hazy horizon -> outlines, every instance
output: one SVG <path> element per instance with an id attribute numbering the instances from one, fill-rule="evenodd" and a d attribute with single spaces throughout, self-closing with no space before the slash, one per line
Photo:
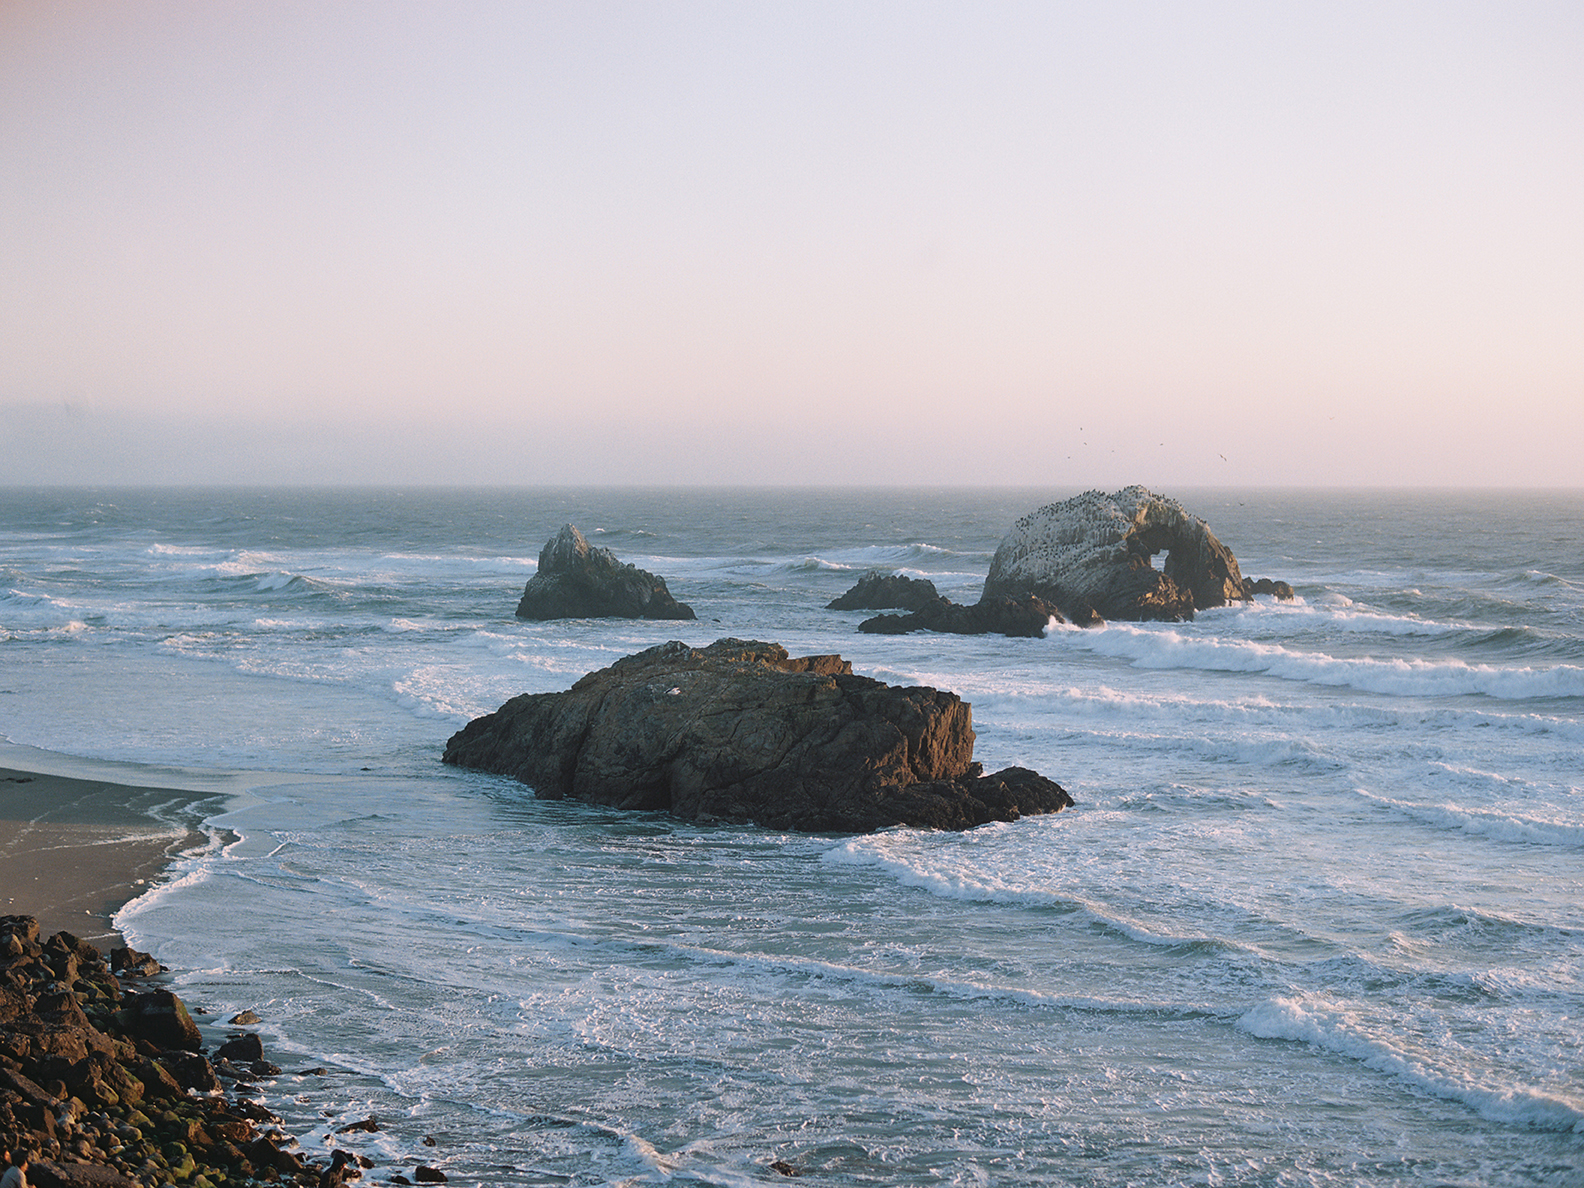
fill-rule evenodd
<path id="1" fill-rule="evenodd" d="M 1574 488 L 1584 482 L 1584 71 L 1584 9 L 1563 3 L 1081 4 L 823 3 L 766 9 L 714 4 L 132 4 L 14 3 L 0 8 L 0 195 L 9 233 L 0 258 L 0 485 L 885 486 L 1100 488 Z"/>

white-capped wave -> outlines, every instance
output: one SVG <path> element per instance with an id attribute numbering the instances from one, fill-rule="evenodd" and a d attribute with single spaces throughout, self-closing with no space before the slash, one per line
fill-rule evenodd
<path id="1" fill-rule="evenodd" d="M 1480 695 L 1506 700 L 1584 697 L 1584 665 L 1502 667 L 1454 660 L 1427 660 L 1412 658 L 1339 657 L 1280 645 L 1193 635 L 1176 628 L 1154 628 L 1123 624 L 1110 624 L 1080 633 L 1065 632 L 1053 637 L 1098 654 L 1132 660 L 1136 667 L 1264 674 L 1288 680 L 1351 688 L 1385 695 L 1446 697 Z"/>
<path id="2" fill-rule="evenodd" d="M 1521 1085 L 1487 1084 L 1477 1075 L 1449 1067 L 1436 1054 L 1416 1050 L 1406 1039 L 1375 1034 L 1361 1013 L 1328 996 L 1276 996 L 1258 1004 L 1239 1017 L 1236 1027 L 1256 1037 L 1304 1042 L 1356 1059 L 1369 1067 L 1391 1074 L 1441 1098 L 1462 1102 L 1492 1121 L 1531 1126 L 1539 1129 L 1584 1132 L 1584 1100 L 1558 1091 L 1548 1091 Z"/>
<path id="3" fill-rule="evenodd" d="M 1499 841 L 1580 848 L 1584 846 L 1584 825 L 1576 821 L 1530 817 L 1508 811 L 1461 806 L 1446 802 L 1433 804 L 1411 802 L 1373 794 L 1362 789 L 1356 789 L 1357 795 L 1412 820 L 1440 828 L 1488 837 Z"/>
<path id="4" fill-rule="evenodd" d="M 1087 896 L 1073 883 L 1041 884 L 1026 876 L 1012 880 L 990 869 L 953 864 L 939 853 L 929 853 L 933 861 L 907 850 L 907 842 L 894 846 L 892 838 L 907 839 L 908 831 L 856 838 L 827 852 L 825 860 L 837 863 L 872 866 L 888 872 L 900 885 L 918 888 L 939 897 L 964 901 L 1050 909 L 1081 915 L 1095 924 L 1143 944 L 1166 948 L 1198 945 L 1252 951 L 1237 942 L 1203 932 L 1171 932 L 1157 920 L 1148 922 Z"/>

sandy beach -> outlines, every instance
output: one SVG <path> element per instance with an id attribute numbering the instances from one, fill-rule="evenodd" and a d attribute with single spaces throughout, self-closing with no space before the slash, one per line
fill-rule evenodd
<path id="1" fill-rule="evenodd" d="M 142 787 L 0 767 L 0 914 L 35 915 L 44 936 L 64 929 L 104 950 L 123 943 L 112 922 L 113 913 L 156 881 L 172 856 L 205 840 L 193 827 L 172 823 L 212 795 L 166 788 Z"/>

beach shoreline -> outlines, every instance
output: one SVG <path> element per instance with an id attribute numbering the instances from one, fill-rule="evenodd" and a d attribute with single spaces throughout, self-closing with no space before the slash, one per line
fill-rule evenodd
<path id="1" fill-rule="evenodd" d="M 209 839 L 198 827 L 207 808 L 223 799 L 214 793 L 64 775 L 7 764 L 0 771 L 0 913 L 35 916 L 44 936 L 63 930 L 105 951 L 126 943 L 114 923 L 115 913 L 158 883 L 172 862 L 183 852 L 204 845 Z"/>

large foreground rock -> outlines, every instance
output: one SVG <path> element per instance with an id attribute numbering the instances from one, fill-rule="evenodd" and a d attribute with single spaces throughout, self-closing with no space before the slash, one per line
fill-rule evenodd
<path id="1" fill-rule="evenodd" d="M 926 687 L 896 687 L 853 674 L 849 663 L 834 655 L 793 658 L 778 644 L 724 638 L 702 649 L 674 641 L 640 652 L 584 677 L 565 693 L 520 695 L 450 738 L 443 761 L 514 776 L 548 799 L 569 798 L 622 808 L 667 810 L 686 819 L 751 821 L 770 828 L 818 831 L 864 831 L 894 825 L 957 829 L 1058 810 L 1073 802 L 1056 783 L 1025 769 L 1010 768 L 988 777 L 974 761 L 970 706 L 953 694 Z"/>
<path id="2" fill-rule="evenodd" d="M 1155 494 L 1141 486 L 1132 486 L 1108 495 L 1095 490 L 1019 518 L 996 551 L 984 588 L 984 597 L 1034 595 L 1057 605 L 1068 618 L 1082 622 L 1096 614 L 1108 620 L 1191 620 L 1195 611 L 1249 598 L 1236 558 L 1201 519 L 1188 513 L 1178 502 Z M 1153 556 L 1167 553 L 1162 569 L 1153 568 Z"/>
<path id="3" fill-rule="evenodd" d="M 636 618 L 666 620 L 693 620 L 696 616 L 690 607 L 673 599 L 663 579 L 620 560 L 608 549 L 591 547 L 576 527 L 567 523 L 541 550 L 537 573 L 527 582 L 515 616 L 533 621 L 566 618 Z"/>

